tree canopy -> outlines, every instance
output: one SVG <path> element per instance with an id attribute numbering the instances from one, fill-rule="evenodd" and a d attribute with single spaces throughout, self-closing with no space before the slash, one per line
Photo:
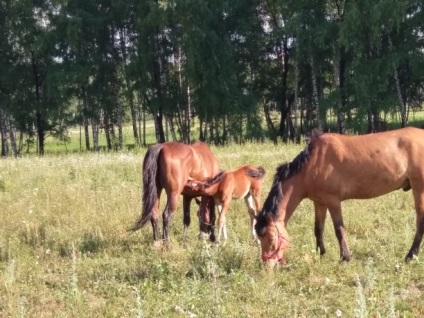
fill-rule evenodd
<path id="1" fill-rule="evenodd" d="M 85 148 L 98 151 L 98 133 L 104 129 L 108 149 L 121 149 L 123 145 L 123 124 L 131 125 L 135 145 L 142 146 L 146 144 L 143 126 L 147 118 L 154 118 L 157 142 L 172 140 L 187 142 L 197 138 L 220 145 L 230 140 L 236 141 L 272 139 L 276 142 L 298 141 L 300 137 L 316 126 L 327 131 L 364 133 L 387 129 L 387 117 L 396 118 L 400 126 L 407 126 L 410 112 L 422 107 L 424 96 L 424 21 L 423 2 L 414 0 L 381 0 L 375 1 L 329 0 L 323 1 L 301 0 L 147 0 L 143 1 L 125 0 L 0 0 L 0 129 L 2 141 L 2 156 L 17 155 L 25 150 L 25 144 L 34 143 L 39 154 L 43 154 L 46 135 L 66 140 L 68 128 L 77 125 L 84 127 Z"/>

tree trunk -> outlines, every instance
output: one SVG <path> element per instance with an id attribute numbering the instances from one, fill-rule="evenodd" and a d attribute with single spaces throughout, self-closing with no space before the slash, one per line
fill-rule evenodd
<path id="1" fill-rule="evenodd" d="M 293 111 L 294 115 L 293 130 L 293 138 L 294 138 L 293 142 L 300 143 L 300 135 L 298 127 L 298 113 L 300 108 L 299 105 L 299 85 L 298 87 L 299 79 L 299 68 L 297 60 L 297 56 L 295 61 L 294 63 L 295 73 L 294 94 L 294 107 Z"/>
<path id="2" fill-rule="evenodd" d="M 288 44 L 288 40 L 286 36 L 283 37 L 282 57 L 279 59 L 281 64 L 282 72 L 281 92 L 280 108 L 281 115 L 280 119 L 279 134 L 283 138 L 286 130 L 285 124 L 289 115 L 290 111 L 287 101 L 287 80 L 289 69 L 289 57 Z"/>
<path id="3" fill-rule="evenodd" d="M 23 143 L 23 137 L 24 135 L 22 131 L 20 131 L 19 136 L 18 152 L 19 153 L 21 153 L 23 149 L 24 144 Z"/>
<path id="4" fill-rule="evenodd" d="M 186 133 L 185 138 L 186 136 L 186 141 L 189 145 L 191 142 L 191 114 L 192 110 L 191 101 L 191 96 L 190 87 L 191 86 L 187 85 L 187 109 L 185 113 L 186 123 Z"/>
<path id="5" fill-rule="evenodd" d="M 31 59 L 34 78 L 34 83 L 37 105 L 36 119 L 37 135 L 38 139 L 37 137 L 38 145 L 37 143 L 38 154 L 40 155 L 44 155 L 44 141 L 45 137 L 44 124 L 44 120 L 42 115 L 39 109 L 41 102 L 41 95 L 40 90 L 41 86 L 37 64 L 35 58 L 34 52 L 32 50 L 31 52 Z"/>
<path id="6" fill-rule="evenodd" d="M 14 157 L 17 157 L 19 153 L 18 150 L 17 146 L 16 141 L 14 130 L 11 124 L 9 116 L 7 116 L 6 119 L 7 126 L 9 133 L 10 141 L 13 154 Z"/>
<path id="7" fill-rule="evenodd" d="M 340 103 L 337 109 L 337 129 L 338 133 L 343 134 L 345 133 L 345 119 L 346 101 L 344 89 L 345 81 L 345 76 L 346 60 L 344 50 L 340 48 L 340 56 L 338 60 L 338 63 L 334 62 L 334 73 L 336 86 L 339 92 L 340 99 Z M 337 56 L 336 58 L 335 60 L 337 60 Z"/>
<path id="8" fill-rule="evenodd" d="M 168 121 L 171 134 L 172 140 L 173 141 L 177 141 L 178 139 L 176 134 L 174 122 L 172 117 L 168 117 Z M 185 140 L 184 142 L 186 142 Z"/>
<path id="9" fill-rule="evenodd" d="M 137 146 L 140 146 L 140 140 L 137 127 L 137 117 L 136 110 L 134 104 L 133 92 L 130 87 L 130 82 L 128 76 L 127 64 L 128 64 L 126 44 L 125 43 L 125 38 L 124 29 L 121 28 L 119 32 L 120 36 L 120 46 L 123 59 L 124 67 L 124 75 L 126 90 L 126 95 L 127 99 L 130 109 L 131 120 L 134 139 Z"/>
<path id="10" fill-rule="evenodd" d="M 267 125 L 271 140 L 276 144 L 277 142 L 277 132 L 275 127 L 272 121 L 269 108 L 269 107 L 264 99 L 263 103 L 264 113 Z"/>
<path id="11" fill-rule="evenodd" d="M 124 143 L 123 142 L 123 134 L 122 121 L 123 113 L 122 104 L 119 100 L 119 99 L 118 95 L 116 99 L 117 103 L 117 116 L 118 134 L 118 148 L 119 150 L 123 150 Z"/>
<path id="12" fill-rule="evenodd" d="M 86 150 L 90 150 L 90 146 L 89 129 L 89 122 L 86 116 L 83 116 L 83 124 L 84 128 L 85 144 Z"/>
<path id="13" fill-rule="evenodd" d="M 7 157 L 9 154 L 8 135 L 6 121 L 6 115 L 5 111 L 1 108 L 0 109 L 0 124 L 1 144 L 1 156 L 3 157 Z"/>
<path id="14" fill-rule="evenodd" d="M 146 139 L 146 108 L 144 107 L 143 106 L 141 111 L 142 115 L 142 119 L 143 133 L 143 146 L 147 146 Z"/>
<path id="15" fill-rule="evenodd" d="M 93 143 L 93 150 L 96 152 L 100 151 L 99 150 L 99 129 L 97 120 L 94 117 L 92 120 L 92 125 Z"/>
<path id="16" fill-rule="evenodd" d="M 204 130 L 203 125 L 204 121 L 203 120 L 199 118 L 199 140 L 204 141 L 205 141 L 204 134 Z"/>
<path id="17" fill-rule="evenodd" d="M 165 143 L 165 137 L 163 123 L 163 93 L 162 82 L 161 78 L 162 70 L 160 58 L 160 51 L 159 47 L 158 38 L 159 31 L 157 29 L 153 38 L 154 47 L 153 66 L 153 87 L 155 91 L 156 104 L 155 109 L 151 109 L 154 115 L 157 143 Z"/>
<path id="18" fill-rule="evenodd" d="M 105 110 L 103 110 L 103 124 L 105 135 L 106 140 L 106 144 L 107 150 L 112 150 L 111 130 L 110 125 L 109 116 L 107 111 Z"/>
<path id="19" fill-rule="evenodd" d="M 312 84 L 312 103 L 313 113 L 316 113 L 316 122 L 318 130 L 322 130 L 322 122 L 320 114 L 319 104 L 318 91 L 317 79 L 316 77 L 314 59 L 312 55 L 310 55 L 311 78 Z"/>
<path id="20" fill-rule="evenodd" d="M 44 121 L 43 117 L 41 113 L 42 112 L 37 111 L 36 116 L 37 133 L 38 139 L 38 151 L 39 155 L 44 155 L 44 142 L 45 138 Z"/>
<path id="21" fill-rule="evenodd" d="M 163 117 L 162 112 L 158 110 L 155 115 L 154 119 L 156 136 L 157 143 L 164 143 L 165 141 L 165 135 L 163 127 Z"/>
<path id="22" fill-rule="evenodd" d="M 395 85 L 396 89 L 396 93 L 399 105 L 399 109 L 401 117 L 401 126 L 402 128 L 408 126 L 407 109 L 406 98 L 403 97 L 401 88 L 399 75 L 398 72 L 396 65 L 393 66 Z M 391 36 L 388 34 L 389 51 L 392 52 L 393 50 L 393 45 Z"/>

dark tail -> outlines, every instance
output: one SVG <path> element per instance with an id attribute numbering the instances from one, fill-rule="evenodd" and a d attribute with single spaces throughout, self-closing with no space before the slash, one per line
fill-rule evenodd
<path id="1" fill-rule="evenodd" d="M 256 170 L 250 169 L 246 171 L 246 174 L 250 177 L 254 178 L 261 179 L 264 177 L 266 172 L 265 171 L 263 167 L 257 167 Z"/>
<path id="2" fill-rule="evenodd" d="M 142 209 L 142 214 L 140 218 L 136 222 L 128 231 L 135 231 L 141 228 L 145 223 L 151 219 L 152 212 L 154 204 L 158 199 L 157 192 L 158 194 L 157 178 L 158 162 L 158 158 L 162 149 L 163 144 L 157 144 L 149 148 L 144 158 L 142 176 L 143 174 L 143 186 Z"/>

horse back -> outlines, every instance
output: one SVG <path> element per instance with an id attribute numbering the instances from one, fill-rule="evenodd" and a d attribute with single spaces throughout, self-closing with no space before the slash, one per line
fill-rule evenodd
<path id="1" fill-rule="evenodd" d="M 218 161 L 206 143 L 200 141 L 195 143 L 191 146 L 192 154 L 191 163 L 192 169 L 190 173 L 190 177 L 196 180 L 204 180 L 215 176 L 221 171 Z"/>
<path id="2" fill-rule="evenodd" d="M 227 171 L 224 178 L 221 182 L 219 188 L 219 192 L 223 193 L 231 191 L 231 195 L 233 199 L 239 199 L 244 197 L 250 192 L 252 188 L 255 189 L 260 188 L 262 181 L 265 172 L 263 168 L 250 165 L 245 165 L 233 170 Z"/>
<path id="3" fill-rule="evenodd" d="M 403 187 L 408 184 L 410 179 L 417 175 L 423 176 L 423 168 L 419 161 L 424 155 L 424 131 L 416 128 L 405 128 L 392 131 L 356 136 L 350 136 L 335 134 L 324 134 L 311 141 L 311 156 L 304 171 L 304 185 L 310 195 L 318 196 L 324 191 L 326 196 L 334 196 L 341 200 L 350 199 L 370 198 L 382 195 Z"/>

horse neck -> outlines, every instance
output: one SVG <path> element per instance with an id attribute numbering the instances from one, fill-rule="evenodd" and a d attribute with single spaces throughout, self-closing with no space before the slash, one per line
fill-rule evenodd
<path id="1" fill-rule="evenodd" d="M 279 205 L 279 213 L 278 220 L 282 221 L 286 224 L 304 197 L 303 191 L 299 181 L 300 180 L 298 176 L 294 176 L 285 181 L 282 182 L 281 186 L 283 194 L 283 197 Z"/>

